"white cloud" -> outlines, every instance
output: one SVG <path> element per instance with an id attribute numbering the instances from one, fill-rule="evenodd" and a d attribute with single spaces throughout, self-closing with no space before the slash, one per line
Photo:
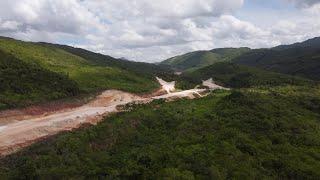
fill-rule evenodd
<path id="1" fill-rule="evenodd" d="M 7 21 L 1 21 L 1 18 L 0 20 L 0 32 L 9 31 L 16 31 L 19 27 L 21 24 L 15 21 L 9 21 L 11 20 Z"/>
<path id="2" fill-rule="evenodd" d="M 319 16 L 320 5 L 315 3 L 317 1 L 295 1 L 297 5 L 306 4 L 299 12 L 304 16 L 293 19 L 282 19 L 266 28 L 262 28 L 259 23 L 255 24 L 237 17 L 235 12 L 243 6 L 244 0 L 146 0 L 28 0 L 1 0 L 0 5 L 0 34 L 26 40 L 45 41 L 70 44 L 117 57 L 125 57 L 129 59 L 147 61 L 151 62 L 161 60 L 172 56 L 190 51 L 230 46 L 270 47 L 271 46 L 303 39 L 312 36 L 320 35 L 318 28 L 320 23 L 316 23 Z"/>
<path id="3" fill-rule="evenodd" d="M 287 1 L 295 3 L 296 6 L 304 8 L 312 6 L 320 3 L 320 0 L 287 0 Z"/>
<path id="4" fill-rule="evenodd" d="M 98 12 L 100 16 L 112 21 L 127 20 L 132 18 L 141 17 L 150 17 L 175 18 L 187 18 L 199 16 L 217 16 L 225 13 L 229 13 L 241 7 L 243 3 L 243 0 L 223 0 L 225 1 L 217 0 L 160 0 L 151 1 L 149 0 L 137 0 L 133 1 L 123 0 L 107 0 L 103 1 L 99 0 L 84 0 L 83 3 L 90 9 L 94 9 Z"/>
<path id="5" fill-rule="evenodd" d="M 32 31 L 37 31 L 47 33 L 87 34 L 92 29 L 96 29 L 103 30 L 105 29 L 99 19 L 92 12 L 88 11 L 86 7 L 82 6 L 77 0 L 31 0 L 33 1 L 25 0 L 13 0 L 7 1 L 5 0 L 0 2 L 0 18 L 5 22 L 13 22 L 16 24 L 15 28 L 20 28 L 15 30 L 19 33 L 32 33 Z"/>

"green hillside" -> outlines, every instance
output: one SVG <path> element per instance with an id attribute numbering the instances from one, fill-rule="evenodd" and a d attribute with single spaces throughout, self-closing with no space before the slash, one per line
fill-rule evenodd
<path id="1" fill-rule="evenodd" d="M 269 71 L 292 75 L 319 81 L 320 79 L 320 36 L 303 42 L 291 44 L 292 45 L 283 45 L 268 49 L 231 48 L 214 49 L 210 51 L 197 51 L 174 57 L 160 63 L 169 66 L 178 71 L 186 71 L 191 72 L 200 68 L 208 66 L 218 62 L 232 62 L 239 64 L 256 67 Z"/>
<path id="2" fill-rule="evenodd" d="M 196 70 L 197 71 L 183 73 L 180 78 L 181 80 L 178 85 L 182 88 L 191 88 L 198 84 L 201 84 L 201 80 L 206 80 L 212 78 L 218 83 L 224 86 L 234 88 L 244 88 L 262 86 L 267 86 L 290 85 L 301 85 L 312 84 L 312 81 L 301 78 L 283 74 L 271 72 L 252 67 L 231 63 L 225 62 L 227 63 L 218 63 Z"/>
<path id="3" fill-rule="evenodd" d="M 218 90 L 213 92 L 205 98 L 190 100 L 184 99 L 173 102 L 166 102 L 159 100 L 143 105 L 126 105 L 127 111 L 107 117 L 96 126 L 87 126 L 72 132 L 65 132 L 35 144 L 21 151 L 6 157 L 0 160 L 0 177 L 7 179 L 150 179 L 317 179 L 320 175 L 320 140 L 320 86 L 315 81 L 284 74 L 266 71 L 258 68 L 227 62 L 220 62 L 190 72 L 186 72 L 179 76 L 178 85 L 187 88 L 193 87 L 204 79 L 212 78 L 219 84 L 234 88 L 230 91 Z M 102 67 L 96 62 L 94 66 L 86 60 L 84 55 L 78 56 L 72 55 L 76 58 L 80 58 L 87 67 Z M 56 50 L 70 54 L 60 48 Z M 135 76 L 140 73 L 135 71 Z"/>
<path id="4" fill-rule="evenodd" d="M 158 87 L 158 86 L 150 72 L 146 75 L 143 71 L 139 73 L 129 68 L 124 69 L 122 66 L 103 64 L 99 64 L 95 63 L 95 57 L 83 57 L 63 49 L 52 46 L 45 45 L 40 43 L 25 42 L 7 38 L 0 38 L 0 50 L 1 50 L 12 55 L 26 63 L 32 64 L 36 64 L 43 68 L 66 76 L 73 80 L 78 84 L 81 91 L 86 92 L 93 92 L 105 89 L 118 89 L 138 93 L 150 91 Z M 104 57 L 113 61 L 119 61 L 108 56 Z M 136 65 L 132 61 L 131 64 Z M 130 65 L 130 62 L 126 63 Z"/>
<path id="5" fill-rule="evenodd" d="M 292 44 L 288 45 L 281 45 L 273 48 L 273 49 L 278 50 L 283 50 L 295 47 L 295 48 L 298 47 L 306 48 L 307 47 L 312 48 L 316 47 L 320 47 L 320 37 L 314 37 L 316 38 L 309 39 L 305 41 Z"/>
<path id="6" fill-rule="evenodd" d="M 233 60 L 233 62 L 240 64 L 257 67 L 263 69 L 282 73 L 299 76 L 315 80 L 320 80 L 320 38 L 314 38 L 301 43 L 295 43 L 297 44 L 279 46 L 271 49 L 261 49 L 253 50 L 238 57 Z"/>
<path id="7" fill-rule="evenodd" d="M 150 75 L 154 76 L 155 75 L 163 75 L 170 74 L 171 70 L 164 66 L 148 63 L 138 62 L 134 62 L 126 60 L 120 59 L 116 59 L 110 56 L 104 55 L 97 53 L 92 52 L 84 49 L 71 47 L 70 46 L 53 44 L 47 43 L 40 43 L 46 46 L 59 48 L 64 50 L 68 52 L 83 58 L 87 60 L 91 63 L 102 66 L 115 67 L 127 70 L 133 72 L 141 74 L 150 76 Z"/>
<path id="8" fill-rule="evenodd" d="M 76 83 L 70 79 L 65 75 L 52 72 L 41 67 L 36 64 L 27 63 L 18 59 L 11 55 L 0 50 L 0 110 L 9 108 L 29 105 L 35 103 L 42 102 L 48 100 L 52 100 L 76 95 L 79 93 L 79 89 Z"/>
<path id="9" fill-rule="evenodd" d="M 160 63 L 165 65 L 169 65 L 172 67 L 177 70 L 184 71 L 192 71 L 197 69 L 203 67 L 213 64 L 217 62 L 225 62 L 229 61 L 238 56 L 250 50 L 249 48 L 223 48 L 219 49 L 215 49 L 208 51 L 198 51 L 189 53 L 171 58 Z"/>
<path id="10" fill-rule="evenodd" d="M 73 132 L 61 134 L 44 142 L 38 143 L 23 151 L 0 160 L 0 175 L 4 178 L 47 179 L 167 179 L 317 179 L 320 175 L 320 140 L 320 112 L 320 87 L 283 86 L 264 89 L 246 89 L 230 92 L 218 91 L 206 98 L 194 100 L 181 100 L 176 102 L 166 103 L 159 101 L 146 105 L 134 106 L 132 111 L 108 117 L 98 125 Z"/>

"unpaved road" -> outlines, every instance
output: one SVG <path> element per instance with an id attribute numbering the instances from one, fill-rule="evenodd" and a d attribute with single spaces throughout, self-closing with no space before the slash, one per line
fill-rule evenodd
<path id="1" fill-rule="evenodd" d="M 20 120 L 11 119 L 10 121 L 2 122 L 0 126 L 0 156 L 8 155 L 39 140 L 63 131 L 68 131 L 77 128 L 86 123 L 95 124 L 101 120 L 107 114 L 118 112 L 117 106 L 127 104 L 133 102 L 139 102 L 146 103 L 156 99 L 164 99 L 188 97 L 189 98 L 201 97 L 201 93 L 205 92 L 207 89 L 194 89 L 178 92 L 172 92 L 174 89 L 174 84 L 165 82 L 161 79 L 157 79 L 163 85 L 162 89 L 170 93 L 164 95 L 145 98 L 130 93 L 114 90 L 107 90 L 90 102 L 80 107 L 70 108 L 48 114 L 37 115 L 33 116 L 28 115 L 25 119 L 18 119 Z"/>
<path id="2" fill-rule="evenodd" d="M 208 87 L 210 89 L 220 89 L 229 90 L 229 88 L 226 88 L 218 85 L 214 82 L 212 78 L 209 79 L 204 81 L 202 81 L 202 85 Z"/>
<path id="3" fill-rule="evenodd" d="M 176 90 L 175 87 L 175 81 L 169 82 L 167 82 L 160 78 L 156 77 L 156 78 L 162 87 L 163 91 L 164 90 L 169 94 L 174 91 Z"/>

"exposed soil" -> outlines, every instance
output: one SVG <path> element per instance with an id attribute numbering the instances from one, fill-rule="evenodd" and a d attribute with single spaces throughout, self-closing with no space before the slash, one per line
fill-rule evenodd
<path id="1" fill-rule="evenodd" d="M 103 117 L 111 113 L 115 113 L 120 110 L 119 106 L 134 102 L 147 103 L 155 99 L 162 99 L 173 100 L 179 98 L 195 98 L 204 96 L 207 89 L 194 89 L 178 92 L 174 92 L 174 82 L 169 83 L 157 78 L 162 85 L 162 89 L 155 92 L 147 96 L 141 96 L 116 90 L 106 90 L 94 99 L 85 104 L 62 104 L 44 107 L 43 108 L 35 106 L 26 109 L 5 111 L 0 113 L 0 156 L 8 155 L 20 149 L 45 138 L 63 131 L 69 131 L 84 125 L 85 124 L 95 124 L 103 119 Z M 166 92 L 170 92 L 167 95 Z"/>
<path id="2" fill-rule="evenodd" d="M 229 90 L 229 88 L 226 88 L 218 85 L 214 82 L 212 78 L 209 79 L 204 81 L 202 81 L 202 85 L 207 87 L 212 90 L 217 89 L 222 89 Z"/>

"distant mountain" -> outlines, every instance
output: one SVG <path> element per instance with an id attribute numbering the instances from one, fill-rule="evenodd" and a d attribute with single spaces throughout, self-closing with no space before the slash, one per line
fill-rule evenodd
<path id="1" fill-rule="evenodd" d="M 320 37 L 316 37 L 311 39 L 310 39 L 303 42 L 300 42 L 289 45 L 282 45 L 272 48 L 275 50 L 282 50 L 289 49 L 295 47 L 305 48 L 308 47 L 312 48 L 315 47 L 320 47 Z"/>
<path id="2" fill-rule="evenodd" d="M 189 53 L 171 58 L 160 63 L 165 65 L 169 65 L 175 69 L 181 71 L 190 71 L 203 67 L 213 64 L 217 62 L 225 62 L 230 61 L 236 57 L 237 57 L 251 50 L 248 48 L 222 48 L 218 49 L 214 49 L 209 51 L 198 51 Z"/>
<path id="3" fill-rule="evenodd" d="M 303 42 L 296 43 L 289 45 L 281 45 L 273 48 L 267 49 L 232 48 L 227 48 L 215 49 L 208 51 L 197 51 L 174 57 L 164 61 L 161 64 L 170 66 L 172 68 L 179 71 L 193 71 L 197 69 L 211 65 L 218 62 L 232 62 L 243 65 L 251 66 L 270 71 L 297 76 L 314 80 L 320 80 L 320 37 L 315 37 L 317 38 L 310 39 Z"/>
<path id="4" fill-rule="evenodd" d="M 291 45 L 284 45 L 278 46 L 274 48 L 268 49 L 258 49 L 250 51 L 240 56 L 233 59 L 233 62 L 244 65 L 252 66 L 260 68 L 267 70 L 293 75 L 299 76 L 315 80 L 320 80 L 320 38 L 318 37 L 300 43 L 296 43 Z"/>

